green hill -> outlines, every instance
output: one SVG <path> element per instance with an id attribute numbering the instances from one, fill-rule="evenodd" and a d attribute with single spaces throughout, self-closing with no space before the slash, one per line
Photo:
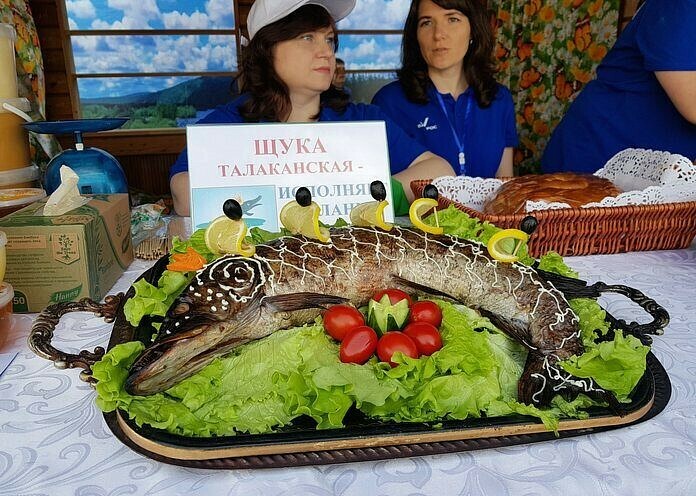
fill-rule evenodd
<path id="1" fill-rule="evenodd" d="M 86 98 L 81 100 L 82 105 L 120 105 L 139 106 L 164 104 L 191 105 L 198 110 L 209 109 L 230 101 L 232 96 L 231 87 L 233 77 L 198 77 L 156 92 L 143 93 L 143 92 L 120 96 L 96 98 Z"/>

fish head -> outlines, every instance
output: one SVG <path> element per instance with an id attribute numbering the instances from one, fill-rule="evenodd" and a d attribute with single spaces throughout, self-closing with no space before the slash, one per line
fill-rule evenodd
<path id="1" fill-rule="evenodd" d="M 258 259 L 239 256 L 225 256 L 207 265 L 196 274 L 181 295 L 177 297 L 165 316 L 154 343 L 147 348 L 131 366 L 125 388 L 130 394 L 145 395 L 166 390 L 182 378 L 182 371 L 186 370 L 188 375 L 202 368 L 215 357 L 250 339 L 240 334 L 240 330 L 251 328 L 260 311 L 262 299 L 265 293 L 266 275 L 264 262 Z"/>
<path id="2" fill-rule="evenodd" d="M 197 273 L 183 292 L 174 302 L 168 311 L 160 329 L 158 341 L 185 338 L 198 333 L 211 323 L 234 319 L 237 315 L 241 316 L 252 308 L 257 308 L 265 293 L 266 275 L 263 264 L 259 259 L 233 255 L 222 257 L 206 266 Z"/>

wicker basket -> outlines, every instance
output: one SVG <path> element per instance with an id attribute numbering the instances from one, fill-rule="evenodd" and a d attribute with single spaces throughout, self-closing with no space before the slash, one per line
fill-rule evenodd
<path id="1" fill-rule="evenodd" d="M 572 208 L 536 211 L 534 215 L 540 223 L 527 245 L 531 256 L 538 257 L 553 249 L 563 256 L 619 253 L 633 251 L 643 251 L 688 248 L 696 234 L 696 202 L 595 208 Z M 518 228 L 526 213 L 506 215 L 488 215 L 441 196 L 438 205 L 443 209 L 453 205 L 470 216 L 489 222 L 500 228 Z M 411 188 L 416 197 L 420 197 L 429 180 L 411 181 Z"/>

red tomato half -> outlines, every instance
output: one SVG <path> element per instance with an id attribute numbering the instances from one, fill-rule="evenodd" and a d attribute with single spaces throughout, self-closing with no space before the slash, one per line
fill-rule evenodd
<path id="1" fill-rule="evenodd" d="M 415 343 L 420 355 L 424 355 L 429 356 L 442 348 L 442 343 L 441 336 L 437 328 L 431 324 L 426 322 L 413 322 L 415 323 L 408 324 L 404 330 L 403 333 L 411 338 Z"/>
<path id="2" fill-rule="evenodd" d="M 403 354 L 412 358 L 418 358 L 418 350 L 416 345 L 412 339 L 401 331 L 392 331 L 384 334 L 379 340 L 377 346 L 377 354 L 381 361 L 385 362 L 389 362 L 392 367 L 396 367 L 398 364 L 391 361 L 393 354 L 397 352 L 402 352 Z"/>
<path id="3" fill-rule="evenodd" d="M 344 337 L 340 346 L 339 355 L 341 362 L 348 363 L 364 364 L 374 353 L 376 349 L 378 340 L 376 332 L 371 328 L 367 326 L 359 326 L 349 331 Z"/>
<path id="4" fill-rule="evenodd" d="M 409 307 L 412 303 L 412 298 L 405 292 L 401 290 L 394 288 L 390 288 L 378 292 L 371 298 L 378 302 L 379 302 L 385 294 L 389 296 L 390 302 L 393 305 L 404 299 L 408 300 Z"/>
<path id="5" fill-rule="evenodd" d="M 324 327 L 328 334 L 338 341 L 342 341 L 347 332 L 357 327 L 365 325 L 365 321 L 363 316 L 360 311 L 353 307 L 348 305 L 335 305 L 328 308 L 325 312 L 323 317 Z"/>
<path id="6" fill-rule="evenodd" d="M 442 321 L 442 313 L 438 305 L 431 301 L 424 300 L 415 302 L 410 308 L 409 323 L 416 322 L 425 322 L 433 325 L 434 327 L 439 328 Z"/>

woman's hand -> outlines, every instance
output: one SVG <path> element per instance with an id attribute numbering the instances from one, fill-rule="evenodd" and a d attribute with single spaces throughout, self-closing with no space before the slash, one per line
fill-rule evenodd
<path id="1" fill-rule="evenodd" d="M 190 216 L 190 189 L 189 176 L 188 172 L 180 172 L 171 177 L 170 184 L 170 188 L 174 205 L 174 209 L 179 216 Z"/>
<path id="2" fill-rule="evenodd" d="M 496 178 L 507 177 L 514 177 L 513 160 L 513 147 L 505 147 L 503 153 L 499 166 L 499 167 L 496 173 Z"/>
<path id="3" fill-rule="evenodd" d="M 696 124 L 696 71 L 656 71 L 655 74 L 658 81 L 667 94 L 679 113 L 688 121 L 692 124 Z"/>
<path id="4" fill-rule="evenodd" d="M 437 155 L 430 152 L 425 152 L 420 155 L 404 170 L 392 176 L 402 184 L 409 203 L 413 202 L 415 197 L 410 187 L 411 180 L 419 180 L 432 179 L 444 176 L 456 176 L 456 174 L 448 162 Z"/>

